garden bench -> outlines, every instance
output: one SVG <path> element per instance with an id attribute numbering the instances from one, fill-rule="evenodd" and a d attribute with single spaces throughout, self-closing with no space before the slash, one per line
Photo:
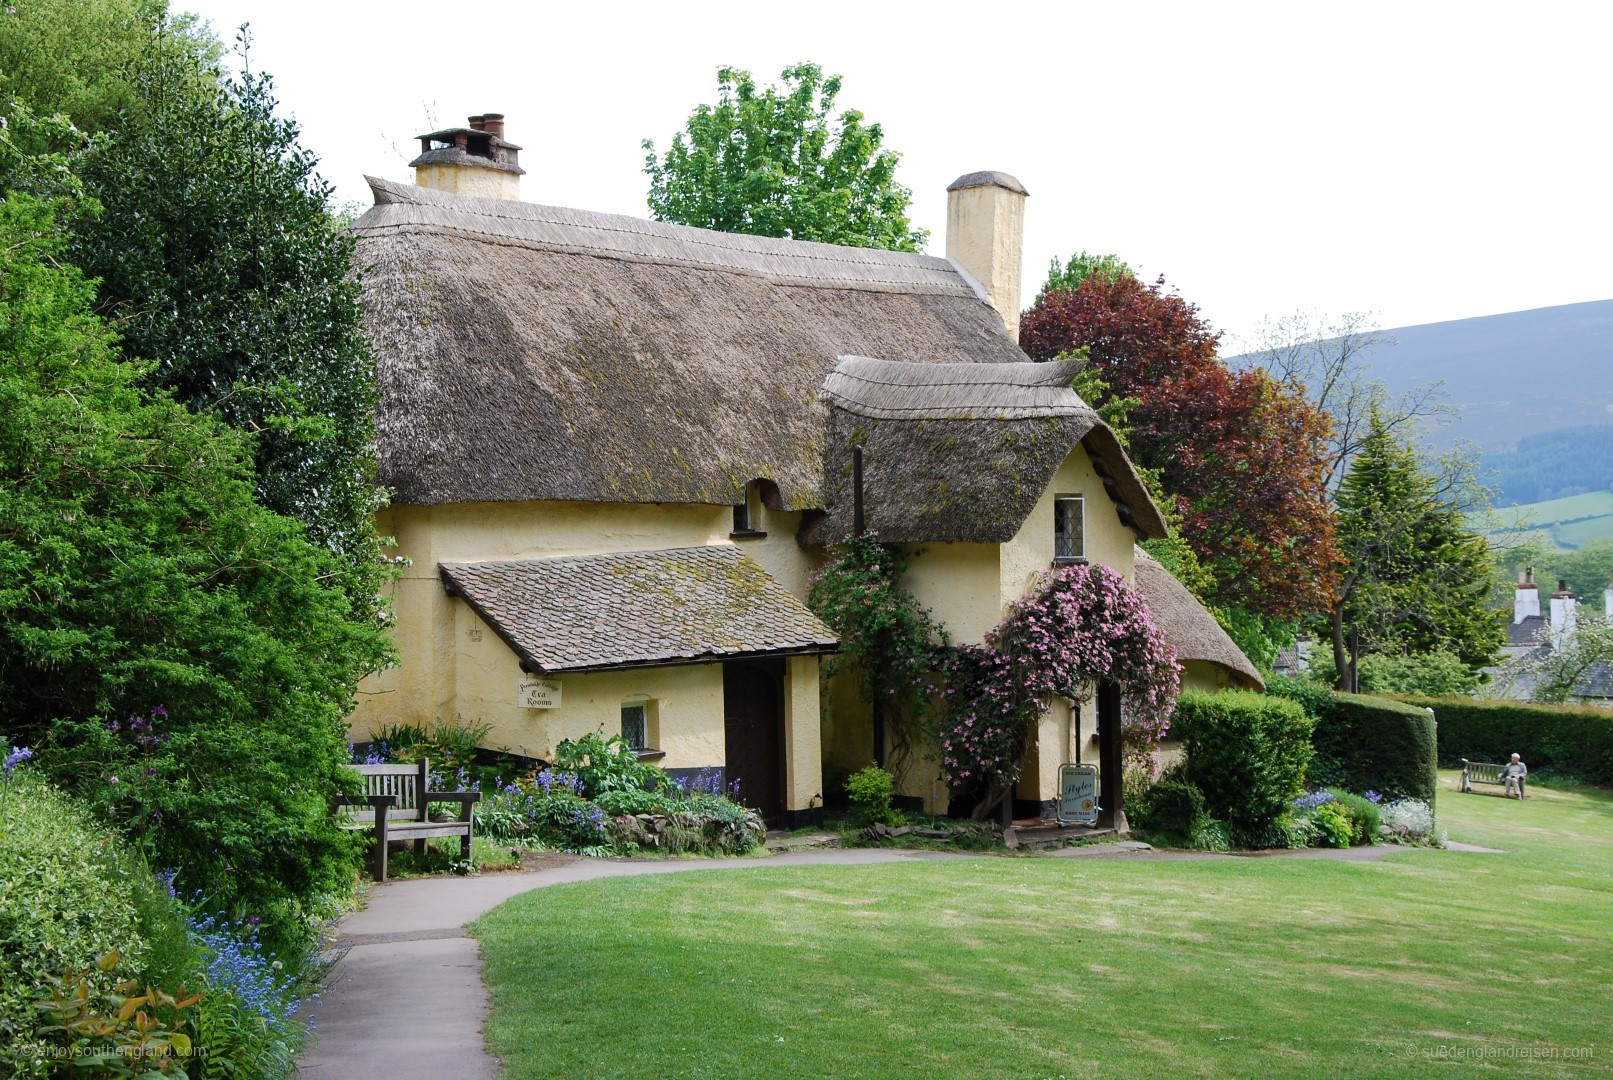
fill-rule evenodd
<path id="1" fill-rule="evenodd" d="M 1462 759 L 1463 770 L 1460 791 L 1466 793 L 1474 793 L 1473 784 L 1496 786 L 1501 789 L 1499 793 L 1505 796 L 1506 783 L 1503 764 L 1479 762 Z M 1519 799 L 1525 798 L 1525 784 L 1526 778 L 1520 777 L 1518 781 Z"/>
<path id="2" fill-rule="evenodd" d="M 372 871 L 377 881 L 387 881 L 387 847 L 392 841 L 414 840 L 416 853 L 424 853 L 426 838 L 460 835 L 462 860 L 470 860 L 474 807 L 482 793 L 475 791 L 444 792 L 428 790 L 429 762 L 425 758 L 413 763 L 387 764 L 364 764 L 352 766 L 364 777 L 365 793 L 361 796 L 338 798 L 338 806 L 352 806 L 365 808 L 340 820 L 341 827 L 351 830 L 373 829 Z M 460 803 L 459 818 L 447 821 L 432 821 L 428 813 L 431 803 Z"/>

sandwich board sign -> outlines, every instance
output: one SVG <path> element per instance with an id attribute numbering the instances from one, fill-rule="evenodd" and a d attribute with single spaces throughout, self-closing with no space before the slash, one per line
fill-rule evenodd
<path id="1" fill-rule="evenodd" d="M 1089 826 L 1096 825 L 1100 808 L 1097 797 L 1097 767 L 1093 765 L 1063 764 L 1059 770 L 1059 794 L 1057 820 L 1059 825 L 1079 824 Z"/>

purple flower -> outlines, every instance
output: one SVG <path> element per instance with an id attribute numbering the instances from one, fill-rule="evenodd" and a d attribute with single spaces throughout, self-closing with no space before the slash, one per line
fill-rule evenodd
<path id="1" fill-rule="evenodd" d="M 8 780 L 14 769 L 24 761 L 31 759 L 34 755 L 31 749 L 27 747 L 19 747 L 12 750 L 5 759 L 3 767 Z"/>

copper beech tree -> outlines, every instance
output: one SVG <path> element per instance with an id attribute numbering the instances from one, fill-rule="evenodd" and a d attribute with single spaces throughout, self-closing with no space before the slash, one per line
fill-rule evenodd
<path id="1" fill-rule="evenodd" d="M 1182 534 L 1215 579 L 1211 601 L 1283 620 L 1329 609 L 1341 560 L 1324 485 L 1329 416 L 1261 370 L 1233 371 L 1216 355 L 1220 336 L 1200 317 L 1197 307 L 1166 289 L 1164 278 L 1146 284 L 1115 260 L 1098 261 L 1093 272 L 1075 275 L 1056 268 L 1048 287 L 1021 319 L 1020 345 L 1035 359 L 1049 359 L 1084 346 L 1111 396 L 1136 399 L 1127 417 L 1131 455 L 1138 464 L 1157 471 L 1181 518 Z"/>

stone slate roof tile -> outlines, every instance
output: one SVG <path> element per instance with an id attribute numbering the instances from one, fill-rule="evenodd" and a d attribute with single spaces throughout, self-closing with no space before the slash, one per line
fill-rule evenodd
<path id="1" fill-rule="evenodd" d="M 446 590 L 464 599 L 535 672 L 548 674 L 720 659 L 760 653 L 820 653 L 833 651 L 838 642 L 832 631 L 734 544 L 702 547 L 498 562 L 439 564 Z"/>

